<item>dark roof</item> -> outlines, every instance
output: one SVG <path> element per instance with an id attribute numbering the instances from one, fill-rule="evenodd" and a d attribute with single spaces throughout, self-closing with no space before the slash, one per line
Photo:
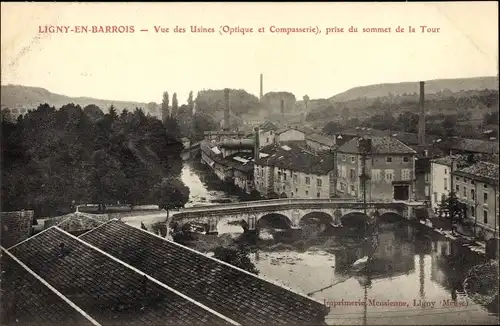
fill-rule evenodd
<path id="1" fill-rule="evenodd" d="M 238 135 L 240 136 L 245 134 L 245 132 L 243 131 L 206 131 L 205 130 L 204 135 Z"/>
<path id="2" fill-rule="evenodd" d="M 494 183 L 494 185 L 498 186 L 499 178 L 499 165 L 487 162 L 479 161 L 472 165 L 468 166 L 456 171 L 456 174 L 470 176 L 478 178 L 484 181 L 489 181 Z"/>
<path id="3" fill-rule="evenodd" d="M 334 167 L 334 155 L 329 152 L 316 152 L 302 142 L 287 142 L 278 145 L 274 144 L 264 147 L 259 151 L 269 155 L 265 157 L 261 157 L 255 162 L 259 165 L 273 166 L 294 171 L 324 175 L 330 172 Z M 289 150 L 286 149 L 288 146 Z"/>
<path id="4" fill-rule="evenodd" d="M 31 234 L 32 225 L 33 221 L 34 211 L 15 211 L 11 212 L 1 212 L 0 218 L 1 230 L 0 238 L 1 240 L 1 245 L 6 248 L 8 248 L 28 238 Z"/>
<path id="5" fill-rule="evenodd" d="M 270 122 L 267 121 L 257 127 L 262 131 L 266 132 L 272 130 L 276 130 L 277 128 L 278 127 L 274 124 Z"/>
<path id="6" fill-rule="evenodd" d="M 445 143 L 450 147 L 455 150 L 466 152 L 478 153 L 489 154 L 499 154 L 499 142 L 488 141 L 479 139 L 471 139 L 461 138 L 455 137 L 446 142 Z"/>
<path id="7" fill-rule="evenodd" d="M 284 127 L 277 130 L 276 131 L 275 133 L 278 134 L 280 134 L 290 130 L 295 130 L 300 132 L 304 134 L 304 136 L 307 132 L 301 128 L 297 127 L 293 127 L 289 126 L 290 127 Z"/>
<path id="8" fill-rule="evenodd" d="M 100 323 L 111 325 L 143 325 L 174 324 L 192 325 L 199 324 L 227 324 L 228 322 L 202 306 L 173 291 L 153 278 L 148 276 L 128 266 L 122 262 L 56 227 L 52 227 L 41 232 L 24 242 L 8 250 L 36 273 L 92 317 Z M 59 247 L 62 242 L 65 248 Z M 139 249 L 135 247 L 132 251 Z"/>
<path id="9" fill-rule="evenodd" d="M 372 145 L 370 154 L 416 154 L 416 151 L 409 147 L 399 140 L 393 137 L 387 136 L 382 137 L 376 136 L 367 136 L 365 137 L 371 139 Z M 338 152 L 347 153 L 360 153 L 358 146 L 358 138 L 354 138 L 340 146 L 337 150 Z"/>
<path id="10" fill-rule="evenodd" d="M 0 277 L 0 298 L 0 325 L 7 325 L 92 325 L 92 322 L 76 309 L 67 302 L 49 286 L 38 279 L 31 271 L 27 269 L 13 258 L 2 248 L 0 254 L 0 266 L 1 270 Z"/>
<path id="11" fill-rule="evenodd" d="M 47 219 L 44 224 L 44 228 L 46 229 L 55 225 L 64 230 L 71 233 L 90 230 L 100 225 L 109 221 L 110 217 L 106 214 L 92 214 L 77 212 L 57 217 Z"/>
<path id="12" fill-rule="evenodd" d="M 451 155 L 439 158 L 433 159 L 431 162 L 451 167 L 453 161 L 454 163 L 455 161 L 456 167 L 460 168 L 471 165 L 470 159 L 469 159 L 467 155 L 462 155 L 458 154 L 456 155 Z"/>
<path id="13" fill-rule="evenodd" d="M 198 301 L 243 325 L 298 324 L 316 324 L 324 319 L 326 312 L 324 304 L 295 293 L 233 266 L 206 256 L 198 252 L 119 221 L 112 221 L 81 236 L 82 239 L 106 251 Z"/>
<path id="14" fill-rule="evenodd" d="M 311 135 L 307 135 L 306 138 L 307 140 L 311 140 L 318 143 L 328 146 L 333 147 L 335 146 L 335 139 L 334 139 L 330 137 L 319 134 L 309 134 Z"/>
<path id="15" fill-rule="evenodd" d="M 448 154 L 443 150 L 434 146 L 430 145 L 409 145 L 409 147 L 410 147 L 417 152 L 417 157 L 422 158 L 422 157 L 427 158 L 436 158 L 444 156 Z M 427 151 L 427 156 L 425 156 L 425 151 Z"/>

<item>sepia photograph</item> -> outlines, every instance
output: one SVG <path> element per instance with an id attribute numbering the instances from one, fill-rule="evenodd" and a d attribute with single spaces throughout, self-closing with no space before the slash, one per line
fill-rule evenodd
<path id="1" fill-rule="evenodd" d="M 121 2 L 1 2 L 0 326 L 100 325 L 104 326 L 181 325 L 499 325 L 499 122 L 498 1 L 442 2 Z"/>

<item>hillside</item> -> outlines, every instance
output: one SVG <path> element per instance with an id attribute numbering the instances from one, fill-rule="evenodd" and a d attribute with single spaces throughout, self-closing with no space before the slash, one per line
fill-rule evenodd
<path id="1" fill-rule="evenodd" d="M 41 104 L 47 103 L 58 108 L 66 104 L 71 103 L 84 107 L 91 104 L 95 104 L 105 112 L 107 112 L 110 106 L 114 105 L 118 111 L 122 111 L 125 108 L 132 110 L 137 107 L 142 108 L 146 111 L 148 103 L 106 100 L 87 97 L 71 97 L 54 93 L 42 88 L 17 85 L 9 85 L 1 85 L 1 105 L 10 109 L 35 109 Z"/>
<path id="2" fill-rule="evenodd" d="M 390 83 L 362 86 L 353 88 L 329 98 L 333 102 L 343 102 L 361 98 L 373 98 L 389 96 L 391 94 L 394 96 L 407 94 L 418 93 L 419 91 L 419 84 L 417 80 L 413 82 Z M 425 81 L 425 90 L 426 94 L 429 94 L 441 92 L 448 90 L 451 92 L 457 92 L 470 90 L 493 89 L 498 89 L 498 77 L 494 76 L 488 77 L 467 78 L 449 79 L 440 79 Z"/>

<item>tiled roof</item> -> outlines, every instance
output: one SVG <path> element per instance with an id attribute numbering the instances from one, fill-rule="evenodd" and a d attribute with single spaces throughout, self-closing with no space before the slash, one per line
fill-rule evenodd
<path id="1" fill-rule="evenodd" d="M 57 217 L 47 219 L 45 222 L 44 227 L 46 229 L 55 225 L 64 230 L 71 233 L 78 233 L 78 232 L 90 230 L 100 225 L 109 221 L 110 217 L 106 214 L 92 214 L 77 212 Z"/>
<path id="2" fill-rule="evenodd" d="M 0 279 L 0 298 L 0 325 L 92 325 L 92 322 L 66 301 L 48 286 L 38 279 L 28 270 L 13 258 L 2 248 L 0 255 L 0 266 L 1 270 Z"/>
<path id="3" fill-rule="evenodd" d="M 456 155 L 451 155 L 434 159 L 431 162 L 442 165 L 450 166 L 451 168 L 452 162 L 455 162 L 457 167 L 459 168 L 467 166 L 473 164 L 469 162 L 469 159 L 467 155 L 458 154 Z"/>
<path id="4" fill-rule="evenodd" d="M 312 150 L 302 142 L 287 142 L 277 145 L 275 144 L 264 147 L 259 152 L 269 154 L 269 156 L 259 158 L 256 163 L 259 165 L 274 166 L 294 171 L 317 174 L 324 175 L 328 173 L 334 168 L 334 154 L 326 152 L 317 153 Z"/>
<path id="5" fill-rule="evenodd" d="M 480 178 L 480 179 L 484 179 L 489 180 L 493 182 L 498 186 L 499 176 L 499 165 L 486 162 L 480 161 L 474 164 L 456 171 L 457 174 L 467 175 Z"/>
<path id="6" fill-rule="evenodd" d="M 0 237 L 2 247 L 8 248 L 28 238 L 31 234 L 32 225 L 33 221 L 34 211 L 15 211 L 13 212 L 1 212 L 0 218 L 1 232 Z"/>
<path id="7" fill-rule="evenodd" d="M 294 324 L 313 325 L 323 321 L 326 311 L 323 304 L 271 283 L 251 274 L 160 237 L 117 221 L 112 221 L 81 236 L 83 240 L 108 252 L 122 260 L 151 275 L 162 282 L 178 290 L 218 312 L 243 325 L 266 325 L 277 324 L 290 325 Z"/>
<path id="8" fill-rule="evenodd" d="M 372 140 L 372 147 L 371 154 L 416 154 L 416 151 L 409 147 L 399 140 L 393 137 L 387 136 L 382 137 L 376 136 L 365 136 Z M 337 150 L 338 152 L 349 153 L 359 153 L 358 144 L 358 138 L 354 138 L 340 146 Z"/>
<path id="9" fill-rule="evenodd" d="M 274 124 L 270 122 L 266 121 L 258 127 L 260 130 L 266 132 L 272 130 L 276 130 L 277 128 L 278 127 Z"/>
<path id="10" fill-rule="evenodd" d="M 324 145 L 332 147 L 335 146 L 335 141 L 333 138 L 319 134 L 309 134 L 311 135 L 307 135 L 306 138 L 307 140 L 311 140 Z"/>
<path id="11" fill-rule="evenodd" d="M 8 250 L 32 270 L 101 324 L 112 325 L 148 325 L 169 324 L 180 325 L 219 324 L 228 324 L 226 319 L 169 288 L 153 278 L 145 275 L 122 262 L 56 227 L 52 227 L 43 231 L 12 248 Z M 63 249 L 59 244 L 64 244 Z M 144 242 L 141 247 L 145 246 Z"/>

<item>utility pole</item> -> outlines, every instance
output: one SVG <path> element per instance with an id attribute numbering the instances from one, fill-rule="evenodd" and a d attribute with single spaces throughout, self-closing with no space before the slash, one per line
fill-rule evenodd
<path id="1" fill-rule="evenodd" d="M 359 140 L 362 141 L 361 152 L 360 150 L 361 158 L 361 172 L 360 179 L 362 187 L 363 195 L 362 193 L 363 199 L 363 211 L 366 216 L 367 214 L 367 203 L 366 199 L 367 191 L 367 180 L 370 178 L 366 172 L 366 165 L 367 155 L 370 150 L 370 142 L 367 138 L 363 138 Z M 367 225 L 365 222 L 365 239 L 367 236 Z"/>

